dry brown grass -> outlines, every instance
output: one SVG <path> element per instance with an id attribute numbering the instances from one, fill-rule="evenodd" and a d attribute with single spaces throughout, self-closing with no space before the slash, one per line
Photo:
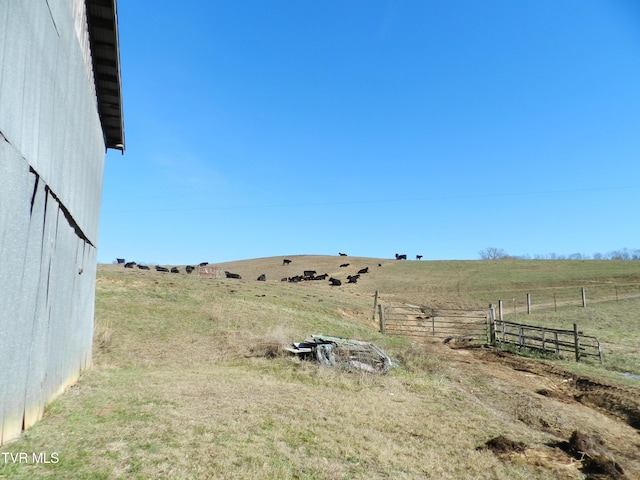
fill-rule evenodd
<path id="1" fill-rule="evenodd" d="M 243 275 L 243 280 L 215 280 L 102 266 L 98 272 L 94 368 L 47 409 L 45 418 L 16 442 L 3 448 L 4 452 L 58 452 L 59 464 L 0 464 L 0 478 L 125 478 L 208 479 L 212 478 L 331 479 L 387 478 L 480 479 L 583 479 L 579 463 L 552 445 L 567 439 L 578 426 L 591 434 L 598 429 L 608 443 L 613 438 L 634 439 L 638 432 L 601 412 L 550 395 L 540 396 L 535 389 L 559 392 L 555 378 L 515 370 L 482 357 L 483 350 L 452 349 L 439 342 L 411 343 L 401 338 L 380 336 L 371 320 L 374 290 L 380 288 L 383 298 L 427 303 L 433 291 L 446 304 L 468 296 L 456 287 L 463 275 L 458 264 L 449 277 L 435 271 L 422 292 L 407 289 L 429 269 L 429 263 L 384 261 L 382 268 L 372 259 L 301 256 L 285 267 L 280 257 L 227 264 L 223 268 Z M 373 341 L 389 352 L 397 366 L 386 377 L 336 372 L 282 353 L 281 345 L 300 340 L 315 332 Z M 341 277 L 354 272 L 339 268 L 343 262 L 352 263 L 354 271 L 367 265 L 374 271 L 357 284 L 331 287 L 322 282 L 286 283 L 277 278 L 311 269 Z M 528 446 L 524 451 L 497 455 L 482 446 L 500 434 Z M 630 473 L 640 473 L 640 468 L 620 448 L 612 450 Z M 254 281 L 261 273 L 267 273 L 267 282 Z"/>

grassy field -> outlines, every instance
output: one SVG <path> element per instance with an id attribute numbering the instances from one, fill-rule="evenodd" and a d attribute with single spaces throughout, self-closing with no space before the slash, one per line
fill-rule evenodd
<path id="1" fill-rule="evenodd" d="M 553 362 L 557 366 L 611 382 L 640 394 L 639 381 L 619 376 L 618 371 L 640 374 L 639 340 L 640 308 L 632 286 L 640 283 L 640 262 L 523 261 L 427 262 L 315 256 L 293 256 L 291 265 L 284 266 L 281 257 L 249 260 L 220 265 L 226 270 L 242 274 L 242 280 L 200 278 L 194 275 L 159 274 L 104 264 L 98 268 L 93 368 L 78 383 L 47 407 L 44 418 L 19 440 L 0 449 L 0 478 L 145 479 L 264 478 L 268 479 L 417 478 L 452 479 L 584 479 L 579 463 L 554 446 L 577 429 L 596 432 L 605 439 L 630 439 L 630 446 L 637 445 L 637 430 L 585 405 L 541 396 L 528 389 L 532 379 L 492 361 L 484 351 L 454 350 L 435 340 L 416 344 L 402 338 L 381 336 L 372 317 L 374 291 L 379 290 L 381 302 L 440 306 L 473 307 L 543 291 L 620 285 L 618 301 L 602 299 L 585 309 L 568 303 L 557 306 L 547 301 L 538 303 L 526 323 L 580 324 L 580 328 L 601 338 L 606 346 L 604 367 Z M 396 366 L 385 377 L 336 371 L 282 353 L 281 346 L 319 333 L 375 342 L 391 356 Z M 367 265 L 371 271 L 357 283 L 332 288 L 324 282 L 287 283 L 279 280 L 310 268 L 342 279 Z M 499 455 L 482 446 L 500 434 L 528 445 L 526 452 Z M 21 452 L 54 454 L 55 463 L 6 462 L 7 455 Z M 640 464 L 611 440 L 610 447 L 630 474 L 640 474 Z M 535 378 L 550 391 L 552 378 Z M 267 282 L 254 280 L 264 272 Z"/>

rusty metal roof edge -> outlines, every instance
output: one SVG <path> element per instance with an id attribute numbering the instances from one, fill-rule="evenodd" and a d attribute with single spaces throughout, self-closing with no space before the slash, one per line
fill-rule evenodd
<path id="1" fill-rule="evenodd" d="M 117 0 L 85 0 L 86 9 L 93 68 L 94 72 L 98 107 L 101 122 L 107 148 L 119 150 L 124 154 L 125 147 L 124 124 L 122 101 L 122 89 L 117 10 Z M 108 95 L 102 93 L 101 88 L 97 79 L 98 64 L 106 59 L 103 48 L 96 48 L 95 44 L 99 42 L 104 46 L 97 33 L 98 28 L 109 31 L 112 54 L 115 56 L 115 66 L 109 67 L 110 73 L 116 80 L 117 100 L 117 107 L 119 119 L 119 124 L 115 130 L 112 123 L 106 126 L 105 122 L 103 108 L 107 103 L 109 108 L 113 111 L 113 88 Z M 107 12 L 102 14 L 96 12 Z M 103 63 L 101 69 L 105 68 Z M 110 115 L 112 120 L 114 116 Z"/>

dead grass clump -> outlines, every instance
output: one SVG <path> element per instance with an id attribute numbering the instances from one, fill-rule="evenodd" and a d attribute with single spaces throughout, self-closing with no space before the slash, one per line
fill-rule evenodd
<path id="1" fill-rule="evenodd" d="M 252 357 L 275 358 L 284 356 L 284 351 L 282 343 L 266 342 L 261 342 L 249 347 L 247 356 Z"/>
<path id="2" fill-rule="evenodd" d="M 291 335 L 284 326 L 277 326 L 263 335 L 251 332 L 237 333 L 244 338 L 239 343 L 237 338 L 230 339 L 232 344 L 229 345 L 229 349 L 236 350 L 236 356 L 240 353 L 237 349 L 239 345 L 243 350 L 243 356 L 248 357 L 254 357 L 275 358 L 287 356 L 287 352 L 283 349 L 292 344 Z M 236 348 L 232 348 L 234 344 Z"/>
<path id="3" fill-rule="evenodd" d="M 110 351 L 114 341 L 115 334 L 115 330 L 113 327 L 112 322 L 106 319 L 96 319 L 94 327 L 94 339 L 93 337 L 94 348 L 98 351 L 102 353 Z"/>

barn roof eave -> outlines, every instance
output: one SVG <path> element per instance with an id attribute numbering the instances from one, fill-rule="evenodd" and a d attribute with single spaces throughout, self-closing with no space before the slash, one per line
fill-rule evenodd
<path id="1" fill-rule="evenodd" d="M 122 91 L 117 13 L 116 0 L 85 0 L 94 77 L 99 115 L 107 149 L 125 150 L 124 126 L 122 102 Z"/>

